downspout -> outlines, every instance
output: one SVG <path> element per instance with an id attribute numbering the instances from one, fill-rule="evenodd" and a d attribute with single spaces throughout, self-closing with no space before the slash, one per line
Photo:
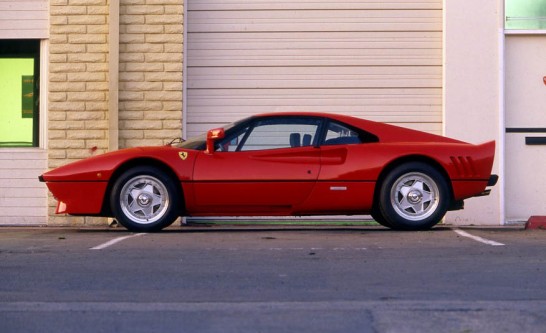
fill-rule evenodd
<path id="1" fill-rule="evenodd" d="M 108 150 L 113 151 L 119 149 L 119 31 L 120 19 L 119 10 L 120 4 L 119 0 L 109 0 L 109 26 L 108 41 L 109 45 L 108 66 L 109 78 L 108 87 L 109 91 L 108 110 Z"/>
<path id="2" fill-rule="evenodd" d="M 506 225 L 505 188 L 505 178 L 506 174 L 505 170 L 506 148 L 505 137 L 506 139 L 505 131 L 506 125 L 505 121 L 506 117 L 505 92 L 505 39 L 504 18 L 505 16 L 504 1 L 498 0 L 499 11 L 501 16 L 499 20 L 498 49 L 498 79 L 499 85 L 498 89 L 499 99 L 498 101 L 499 105 L 499 131 L 497 156 L 499 156 L 499 174 L 500 178 L 498 183 L 500 193 L 499 197 L 500 215 L 500 225 Z"/>

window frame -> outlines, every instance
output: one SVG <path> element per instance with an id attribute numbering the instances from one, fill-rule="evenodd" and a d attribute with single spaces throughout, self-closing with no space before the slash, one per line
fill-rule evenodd
<path id="1" fill-rule="evenodd" d="M 340 121 L 324 117 L 310 116 L 299 116 L 283 115 L 272 117 L 253 117 L 238 123 L 233 127 L 226 131 L 225 138 L 215 143 L 215 152 L 226 153 L 261 151 L 280 149 L 294 149 L 294 147 L 287 147 L 256 150 L 241 150 L 248 137 L 260 122 L 270 120 L 280 120 L 290 118 L 304 120 L 306 119 L 318 121 L 318 127 L 310 145 L 300 147 L 310 147 L 319 148 L 323 146 L 330 146 L 352 144 L 358 144 L 379 143 L 379 138 L 374 134 Z M 325 144 L 328 130 L 331 124 L 336 124 L 358 134 L 360 142 L 351 143 Z M 235 151 L 225 151 L 220 148 L 242 134 L 243 136 Z"/>
<path id="2" fill-rule="evenodd" d="M 268 149 L 248 150 L 243 150 L 245 144 L 256 128 L 262 126 L 261 123 L 269 121 L 279 122 L 281 125 L 283 120 L 293 119 L 295 120 L 302 121 L 302 126 L 306 120 L 317 122 L 317 128 L 313 137 L 312 144 L 306 147 L 316 147 L 318 142 L 321 141 L 322 128 L 324 123 L 324 119 L 319 117 L 307 116 L 288 116 L 264 117 L 251 118 L 248 122 L 243 122 L 226 133 L 226 137 L 215 144 L 215 151 L 222 152 L 243 152 L 262 151 L 280 149 L 291 149 L 295 147 L 281 147 Z M 243 136 L 237 146 L 235 151 L 222 151 L 220 148 L 227 143 L 231 141 L 235 138 L 241 136 Z"/>
<path id="3" fill-rule="evenodd" d="M 26 150 L 36 148 L 45 148 L 46 144 L 45 128 L 45 120 L 43 116 L 45 112 L 45 103 L 41 100 L 40 95 L 41 91 L 46 91 L 42 78 L 45 70 L 45 50 L 47 46 L 46 41 L 37 39 L 0 39 L 0 58 L 9 58 L 13 59 L 30 58 L 34 59 L 33 70 L 34 74 L 33 95 L 33 108 L 32 145 L 28 146 L 12 145 L 0 146 L 1 150 L 10 149 L 22 149 Z"/>

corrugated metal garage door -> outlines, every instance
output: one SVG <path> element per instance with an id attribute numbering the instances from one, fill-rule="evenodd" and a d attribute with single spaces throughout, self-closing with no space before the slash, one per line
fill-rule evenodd
<path id="1" fill-rule="evenodd" d="M 191 136 L 209 129 L 252 114 L 275 111 L 322 111 L 354 115 L 360 117 L 438 133 L 442 131 L 442 0 L 398 1 L 371 0 L 353 1 L 313 0 L 288 1 L 254 0 L 188 0 L 187 25 L 187 106 L 186 113 L 187 135 Z"/>

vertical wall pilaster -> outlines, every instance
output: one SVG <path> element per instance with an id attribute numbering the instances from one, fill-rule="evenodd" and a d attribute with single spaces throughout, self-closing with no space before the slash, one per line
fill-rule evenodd
<path id="1" fill-rule="evenodd" d="M 50 23 L 48 117 L 48 167 L 52 168 L 106 151 L 108 147 L 108 7 L 107 0 L 50 0 Z M 50 224 L 79 224 L 90 223 L 91 218 L 54 216 L 54 200 L 50 199 Z"/>

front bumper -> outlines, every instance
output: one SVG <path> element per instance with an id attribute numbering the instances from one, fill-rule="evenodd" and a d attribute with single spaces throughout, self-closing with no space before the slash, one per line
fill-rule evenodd
<path id="1" fill-rule="evenodd" d="M 96 215 L 101 213 L 105 194 L 108 184 L 107 182 L 72 181 L 68 182 L 58 182 L 44 181 L 44 177 L 40 176 L 40 181 L 45 182 L 48 188 L 58 202 L 56 210 L 56 214 L 89 215 Z"/>

